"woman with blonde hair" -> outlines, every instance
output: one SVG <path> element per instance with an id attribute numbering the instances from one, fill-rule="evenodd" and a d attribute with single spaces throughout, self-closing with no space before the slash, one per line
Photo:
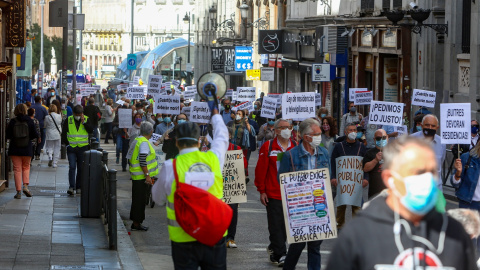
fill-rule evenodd
<path id="1" fill-rule="evenodd" d="M 40 137 L 35 128 L 34 122 L 27 114 L 27 106 L 24 104 L 19 104 L 15 107 L 14 112 L 15 118 L 12 118 L 8 124 L 6 132 L 6 137 L 9 142 L 8 154 L 12 160 L 14 173 L 15 185 L 17 193 L 14 197 L 16 199 L 21 199 L 22 183 L 23 181 L 23 192 L 27 197 L 31 197 L 32 195 L 28 188 L 30 171 L 31 158 L 33 155 L 32 139 L 36 139 Z"/>
<path id="2" fill-rule="evenodd" d="M 48 167 L 56 168 L 60 153 L 61 149 L 61 144 L 62 122 L 62 116 L 58 113 L 58 109 L 56 105 L 51 104 L 48 111 L 49 115 L 45 119 L 46 144 L 45 145 L 49 159 Z"/>

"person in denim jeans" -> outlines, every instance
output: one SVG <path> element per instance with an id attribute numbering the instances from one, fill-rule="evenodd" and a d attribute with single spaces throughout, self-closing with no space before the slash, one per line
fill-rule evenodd
<path id="1" fill-rule="evenodd" d="M 310 118 L 305 120 L 300 124 L 299 129 L 300 135 L 302 139 L 300 144 L 285 153 L 281 161 L 280 166 L 278 171 L 278 175 L 288 172 L 307 170 L 322 168 L 331 168 L 328 152 L 325 148 L 320 146 L 322 132 L 320 128 L 320 123 L 314 119 Z M 307 270 L 317 270 L 321 269 L 321 262 L 320 247 L 323 241 L 318 241 L 304 242 L 291 244 L 289 247 L 283 268 L 285 270 L 294 270 L 301 254 L 306 245 L 308 244 L 308 253 Z"/>

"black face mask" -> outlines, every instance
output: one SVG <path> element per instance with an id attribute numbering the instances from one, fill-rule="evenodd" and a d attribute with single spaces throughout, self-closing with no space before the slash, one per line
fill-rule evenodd
<path id="1" fill-rule="evenodd" d="M 225 105 L 225 109 L 228 110 L 229 110 L 231 106 L 229 105 Z"/>
<path id="2" fill-rule="evenodd" d="M 427 137 L 434 137 L 436 133 L 436 130 L 435 129 L 431 129 L 425 128 L 423 129 L 422 130 L 423 134 Z"/>

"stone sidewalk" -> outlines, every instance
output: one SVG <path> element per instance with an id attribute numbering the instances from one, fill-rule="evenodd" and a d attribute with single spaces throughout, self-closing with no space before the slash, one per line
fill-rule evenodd
<path id="1" fill-rule="evenodd" d="M 108 249 L 108 242 L 103 223 L 100 218 L 80 218 L 80 195 L 68 196 L 66 192 L 68 188 L 68 160 L 59 160 L 57 168 L 48 167 L 47 155 L 42 155 L 40 161 L 33 160 L 31 167 L 30 187 L 33 197 L 28 198 L 22 194 L 22 199 L 13 199 L 16 192 L 12 173 L 9 181 L 10 187 L 0 194 L 0 269 L 140 269 L 136 267 L 123 267 L 118 253 L 129 249 L 121 246 L 127 240 L 120 230 L 118 240 L 119 252 Z M 134 262 L 131 266 L 138 266 Z"/>

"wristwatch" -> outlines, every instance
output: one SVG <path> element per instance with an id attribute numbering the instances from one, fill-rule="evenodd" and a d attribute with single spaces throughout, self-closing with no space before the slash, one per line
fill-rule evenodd
<path id="1" fill-rule="evenodd" d="M 149 173 L 146 173 L 145 176 L 149 176 Z"/>

